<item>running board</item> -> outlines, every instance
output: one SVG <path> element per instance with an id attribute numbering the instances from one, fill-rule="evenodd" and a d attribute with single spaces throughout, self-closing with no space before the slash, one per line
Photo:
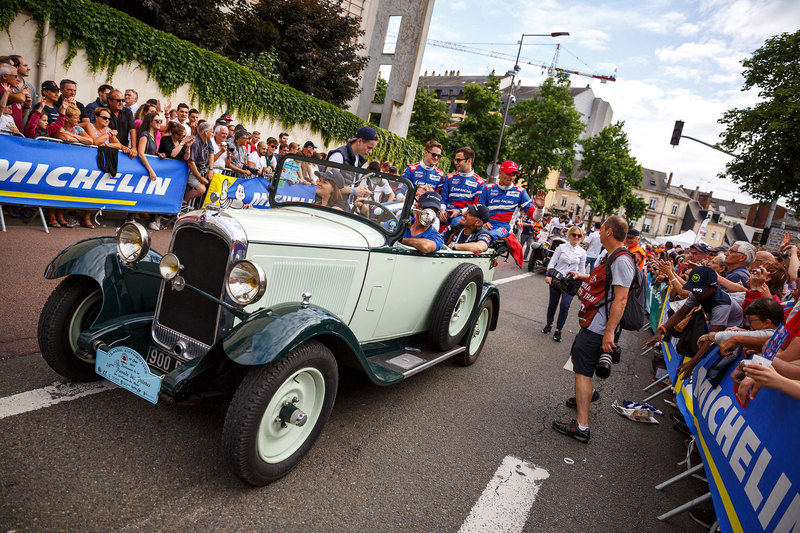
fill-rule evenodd
<path id="1" fill-rule="evenodd" d="M 369 361 L 371 367 L 380 367 L 394 373 L 401 374 L 403 378 L 407 378 L 422 371 L 466 350 L 465 346 L 458 346 L 446 352 L 432 351 L 424 351 L 414 348 L 407 348 L 403 350 L 391 352 L 386 354 L 370 358 Z"/>

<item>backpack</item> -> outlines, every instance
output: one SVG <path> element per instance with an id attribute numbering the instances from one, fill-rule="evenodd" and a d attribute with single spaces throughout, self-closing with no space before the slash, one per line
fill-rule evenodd
<path id="1" fill-rule="evenodd" d="M 633 262 L 635 271 L 633 281 L 629 291 L 624 311 L 619 323 L 619 327 L 626 330 L 633 331 L 637 331 L 641 329 L 645 321 L 645 290 L 646 280 L 644 271 L 636 267 L 636 259 L 634 254 L 625 248 L 621 248 L 611 254 L 606 263 L 606 295 L 612 285 L 612 275 L 610 267 L 611 263 L 623 253 L 627 253 Z M 606 316 L 609 317 L 608 302 L 606 299 Z"/>

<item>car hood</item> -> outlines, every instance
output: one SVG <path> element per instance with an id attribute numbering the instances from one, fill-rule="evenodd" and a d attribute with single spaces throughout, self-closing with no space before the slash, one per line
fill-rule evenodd
<path id="1" fill-rule="evenodd" d="M 226 210 L 226 213 L 234 217 L 242 226 L 247 234 L 248 242 L 281 243 L 305 246 L 318 246 L 369 249 L 387 244 L 386 238 L 382 233 L 365 222 L 344 215 L 318 208 L 296 207 L 292 206 L 270 209 L 258 209 Z"/>

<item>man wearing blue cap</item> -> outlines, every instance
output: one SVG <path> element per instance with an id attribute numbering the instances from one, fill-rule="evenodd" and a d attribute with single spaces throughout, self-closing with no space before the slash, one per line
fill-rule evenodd
<path id="1" fill-rule="evenodd" d="M 369 155 L 378 143 L 378 137 L 377 133 L 372 127 L 366 126 L 362 126 L 357 130 L 356 135 L 348 140 L 348 144 L 330 151 L 326 160 L 336 163 L 357 167 L 363 167 L 367 160 L 365 156 Z"/>
<path id="2" fill-rule="evenodd" d="M 743 315 L 741 306 L 730 298 L 726 292 L 719 290 L 716 271 L 707 266 L 700 266 L 693 269 L 689 275 L 689 281 L 682 287 L 690 292 L 690 296 L 683 305 L 664 325 L 660 326 L 653 337 L 644 343 L 643 347 L 654 345 L 659 341 L 688 315 L 691 310 L 699 306 L 709 320 L 709 332 L 718 332 L 730 327 L 738 327 L 742 325 Z M 700 343 L 699 348 L 690 361 L 681 364 L 678 368 L 678 374 L 690 375 L 710 345 L 710 340 Z"/>
<path id="3" fill-rule="evenodd" d="M 414 218 L 406 229 L 401 243 L 410 246 L 425 254 L 431 253 L 440 250 L 443 245 L 443 237 L 439 232 L 435 230 L 432 224 L 436 220 L 441 204 L 441 199 L 440 195 L 433 191 L 427 191 L 420 196 L 417 201 L 415 207 Z M 434 213 L 424 213 L 429 210 Z"/>
<path id="4" fill-rule="evenodd" d="M 482 227 L 489 220 L 490 216 L 488 208 L 480 203 L 467 206 L 461 219 L 459 224 L 454 225 L 444 234 L 444 239 L 448 246 L 454 250 L 472 252 L 475 254 L 480 254 L 487 250 L 491 244 L 493 239 L 489 232 Z"/>

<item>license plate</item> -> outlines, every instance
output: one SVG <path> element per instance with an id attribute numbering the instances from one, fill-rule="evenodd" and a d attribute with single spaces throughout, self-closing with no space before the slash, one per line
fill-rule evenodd
<path id="1" fill-rule="evenodd" d="M 180 365 L 183 361 L 179 359 L 175 356 L 151 346 L 148 351 L 147 359 L 146 360 L 147 364 L 160 370 L 165 373 L 169 373 Z"/>
<path id="2" fill-rule="evenodd" d="M 161 377 L 151 373 L 143 357 L 134 350 L 123 346 L 118 346 L 107 351 L 97 350 L 95 370 L 98 375 L 128 390 L 156 405 L 161 385 Z"/>

